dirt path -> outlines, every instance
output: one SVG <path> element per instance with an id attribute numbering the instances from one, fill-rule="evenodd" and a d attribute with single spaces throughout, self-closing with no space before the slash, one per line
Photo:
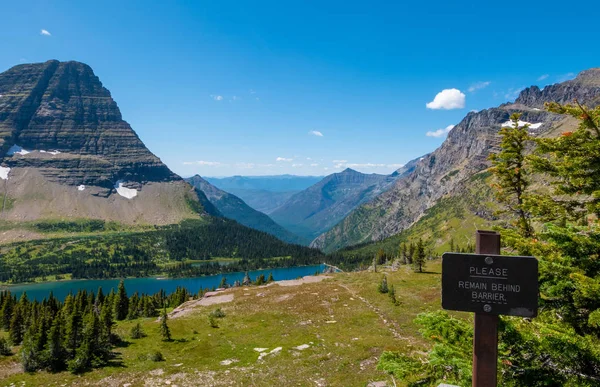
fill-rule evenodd
<path id="1" fill-rule="evenodd" d="M 383 312 L 377 307 L 346 285 L 340 283 L 339 285 L 348 291 L 353 297 L 357 298 L 363 302 L 367 307 L 377 314 L 384 324 L 394 336 L 395 338 L 409 342 L 410 344 L 414 344 L 414 340 L 412 338 L 404 336 L 400 334 L 400 328 L 396 322 L 387 318 Z"/>

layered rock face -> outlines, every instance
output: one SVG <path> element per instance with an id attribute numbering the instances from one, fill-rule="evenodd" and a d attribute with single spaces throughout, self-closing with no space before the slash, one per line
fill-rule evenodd
<path id="1" fill-rule="evenodd" d="M 120 180 L 139 183 L 172 181 L 178 178 L 162 162 L 147 149 L 127 122 L 122 119 L 119 109 L 109 92 L 94 74 L 91 68 L 84 63 L 49 61 L 45 63 L 18 65 L 0 75 L 0 153 L 3 163 L 11 167 L 33 167 L 38 169 L 48 180 L 73 185 L 85 184 L 111 188 Z M 14 144 L 31 153 L 7 155 Z"/>
<path id="2" fill-rule="evenodd" d="M 188 210 L 183 200 L 185 195 L 195 196 L 188 185 L 150 152 L 122 116 L 116 103 L 89 66 L 78 62 L 61 62 L 53 60 L 43 63 L 18 65 L 0 74 L 0 169 L 7 174 L 2 194 L 14 204 L 9 208 L 3 207 L 3 217 L 10 219 L 36 219 L 42 217 L 93 217 L 130 222 L 171 223 L 187 216 Z M 71 200 L 79 205 L 61 204 L 60 195 L 72 195 Z M 26 208 L 34 196 L 36 211 Z M 167 196 L 172 196 L 173 203 L 167 202 Z M 48 208 L 40 208 L 41 202 Z"/>
<path id="3" fill-rule="evenodd" d="M 600 69 L 593 69 L 582 72 L 576 79 L 547 87 L 542 90 L 535 86 L 523 90 L 515 103 L 504 104 L 499 107 L 470 113 L 457 125 L 451 130 L 447 138 L 439 148 L 416 163 L 414 170 L 397 179 L 392 188 L 356 209 L 328 232 L 321 235 L 313 241 L 312 246 L 329 251 L 364 242 L 380 240 L 398 233 L 409 227 L 441 198 L 448 195 L 460 195 L 460 183 L 490 166 L 488 159 L 489 154 L 498 150 L 499 139 L 498 132 L 503 125 L 507 125 L 511 114 L 515 112 L 522 113 L 521 121 L 531 123 L 530 132 L 534 135 L 546 135 L 573 129 L 576 123 L 572 120 L 542 110 L 545 102 L 555 101 L 562 103 L 572 102 L 575 98 L 589 106 L 594 106 L 600 103 Z"/>

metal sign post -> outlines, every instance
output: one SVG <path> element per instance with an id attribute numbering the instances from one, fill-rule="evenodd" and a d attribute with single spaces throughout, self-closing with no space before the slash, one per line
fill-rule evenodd
<path id="1" fill-rule="evenodd" d="M 497 381 L 498 315 L 506 315 L 526 317 L 535 317 L 537 313 L 538 289 L 538 262 L 534 257 L 500 256 L 500 234 L 493 231 L 476 231 L 476 254 L 444 253 L 442 260 L 442 305 L 443 309 L 475 312 L 473 351 L 473 387 L 496 387 Z"/>

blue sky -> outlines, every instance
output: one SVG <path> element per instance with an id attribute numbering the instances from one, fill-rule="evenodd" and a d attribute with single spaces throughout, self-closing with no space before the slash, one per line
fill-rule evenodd
<path id="1" fill-rule="evenodd" d="M 445 128 L 458 122 L 471 110 L 480 110 L 514 99 L 520 89 L 535 84 L 542 86 L 573 77 L 583 69 L 600 66 L 597 26 L 586 16 L 600 11 L 599 2 L 583 0 L 575 6 L 547 1 L 461 2 L 437 1 L 415 2 L 235 1 L 206 1 L 166 2 L 128 1 L 79 2 L 35 1 L 3 2 L 0 29 L 0 72 L 22 62 L 38 62 L 50 59 L 77 60 L 89 64 L 115 98 L 125 118 L 150 149 L 172 169 L 185 177 L 197 173 L 207 176 L 283 174 L 324 175 L 349 166 L 364 172 L 388 173 L 409 160 L 434 150 L 445 139 Z M 439 138 L 425 135 L 433 131 Z"/>

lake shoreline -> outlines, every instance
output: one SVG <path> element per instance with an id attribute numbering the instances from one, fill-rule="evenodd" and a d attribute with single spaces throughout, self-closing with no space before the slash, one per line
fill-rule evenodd
<path id="1" fill-rule="evenodd" d="M 177 287 L 184 287 L 192 294 L 214 288 L 218 288 L 224 276 L 229 286 L 233 285 L 237 281 L 242 281 L 246 272 L 239 271 L 192 277 L 170 277 L 166 278 L 159 276 L 104 279 L 77 279 L 5 285 L 0 287 L 0 291 L 9 291 L 18 297 L 25 291 L 29 298 L 40 301 L 48 296 L 52 292 L 56 298 L 62 299 L 70 293 L 75 293 L 79 290 L 85 289 L 89 292 L 96 292 L 100 286 L 106 294 L 117 287 L 120 281 L 124 281 L 127 290 L 131 295 L 135 292 L 149 294 L 154 294 L 159 291 L 163 290 L 168 293 L 175 291 Z M 254 282 L 259 275 L 267 276 L 272 273 L 276 281 L 295 279 L 309 275 L 313 275 L 317 272 L 322 273 L 328 266 L 321 263 L 320 264 L 278 268 L 270 268 L 248 271 L 250 277 Z"/>

